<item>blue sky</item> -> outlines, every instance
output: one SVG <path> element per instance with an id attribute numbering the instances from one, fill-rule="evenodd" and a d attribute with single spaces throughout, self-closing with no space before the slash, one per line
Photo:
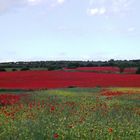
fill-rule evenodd
<path id="1" fill-rule="evenodd" d="M 9 61 L 21 61 L 44 60 L 108 60 L 112 58 L 115 59 L 140 59 L 140 14 L 140 1 L 136 0 L 0 0 L 0 62 Z"/>

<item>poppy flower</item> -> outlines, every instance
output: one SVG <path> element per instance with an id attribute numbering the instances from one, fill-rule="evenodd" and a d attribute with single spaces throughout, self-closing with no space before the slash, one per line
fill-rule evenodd
<path id="1" fill-rule="evenodd" d="M 56 140 L 59 136 L 56 132 L 53 136 Z"/>
<path id="2" fill-rule="evenodd" d="M 110 134 L 111 133 L 113 132 L 113 128 L 109 128 L 108 130 Z"/>
<path id="3" fill-rule="evenodd" d="M 55 107 L 53 106 L 49 109 L 52 111 L 56 110 L 55 109 Z"/>

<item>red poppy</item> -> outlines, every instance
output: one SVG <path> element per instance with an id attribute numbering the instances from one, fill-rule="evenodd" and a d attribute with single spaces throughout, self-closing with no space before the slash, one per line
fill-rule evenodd
<path id="1" fill-rule="evenodd" d="M 53 136 L 56 140 L 59 136 L 56 132 Z"/>
<path id="2" fill-rule="evenodd" d="M 113 132 L 113 128 L 109 128 L 108 130 L 110 134 L 111 133 Z"/>
<path id="3" fill-rule="evenodd" d="M 55 109 L 55 107 L 53 105 L 51 108 L 51 111 L 54 111 Z"/>

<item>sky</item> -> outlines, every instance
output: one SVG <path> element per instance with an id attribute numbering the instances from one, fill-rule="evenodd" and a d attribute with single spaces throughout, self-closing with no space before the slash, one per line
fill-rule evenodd
<path id="1" fill-rule="evenodd" d="M 19 61 L 63 60 L 108 60 L 113 59 L 117 60 L 134 59 L 140 59 L 140 0 L 0 0 L 0 62 Z"/>

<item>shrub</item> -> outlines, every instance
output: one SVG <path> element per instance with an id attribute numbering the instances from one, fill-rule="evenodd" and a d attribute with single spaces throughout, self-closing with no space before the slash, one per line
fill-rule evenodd
<path id="1" fill-rule="evenodd" d="M 3 68 L 0 68 L 0 72 L 3 72 L 7 70 Z"/>
<path id="2" fill-rule="evenodd" d="M 12 71 L 17 71 L 17 69 L 13 68 Z"/>
<path id="3" fill-rule="evenodd" d="M 68 64 L 67 67 L 68 68 L 76 68 L 80 66 L 79 63 L 75 63 L 73 62 L 72 64 L 72 62 Z"/>
<path id="4" fill-rule="evenodd" d="M 21 71 L 25 71 L 30 70 L 29 68 L 25 67 L 26 68 L 21 68 Z"/>
<path id="5" fill-rule="evenodd" d="M 62 69 L 62 67 L 58 66 L 53 65 L 55 66 L 50 66 L 48 67 L 48 71 L 57 70 Z"/>
<path id="6" fill-rule="evenodd" d="M 71 85 L 73 86 L 69 86 L 66 88 L 76 88 L 76 86 L 75 86 Z"/>
<path id="7" fill-rule="evenodd" d="M 52 66 L 50 66 L 49 68 L 48 66 L 48 71 L 56 70 L 56 68 Z"/>

